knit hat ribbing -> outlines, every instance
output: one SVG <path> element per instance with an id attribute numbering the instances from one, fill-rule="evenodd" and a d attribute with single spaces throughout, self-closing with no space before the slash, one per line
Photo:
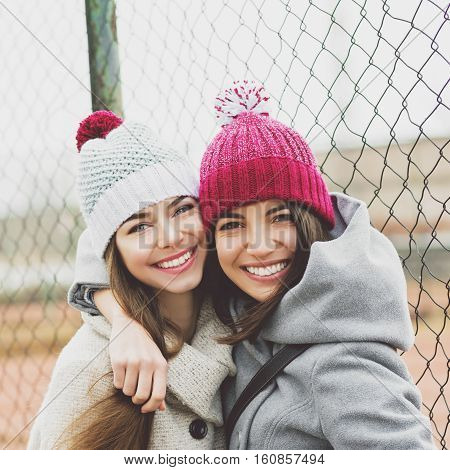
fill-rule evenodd
<path id="1" fill-rule="evenodd" d="M 145 207 L 170 197 L 185 195 L 198 197 L 198 179 L 192 165 L 187 159 L 165 144 L 145 125 L 132 122 L 123 123 L 121 119 L 107 111 L 97 111 L 82 122 L 77 134 L 77 139 L 80 156 L 79 160 L 77 184 L 81 201 L 81 210 L 91 236 L 95 252 L 101 258 L 111 238 L 123 222 L 132 215 Z"/>
<path id="2" fill-rule="evenodd" d="M 222 96 L 218 97 L 217 112 L 224 125 L 205 151 L 200 168 L 200 198 L 203 220 L 207 226 L 225 210 L 243 203 L 274 198 L 299 201 L 310 207 L 331 229 L 334 225 L 334 214 L 330 197 L 325 183 L 317 167 L 317 163 L 306 141 L 295 131 L 269 116 L 266 104 L 268 97 L 264 95 L 262 86 L 258 86 L 252 82 L 238 82 Z"/>

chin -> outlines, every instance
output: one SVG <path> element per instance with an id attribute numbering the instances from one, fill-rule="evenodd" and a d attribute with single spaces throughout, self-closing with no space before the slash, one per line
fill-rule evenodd
<path id="1" fill-rule="evenodd" d="M 174 287 L 170 286 L 164 289 L 167 293 L 168 292 L 175 294 L 183 294 L 187 292 L 191 291 L 196 288 L 199 284 L 200 283 L 195 283 L 197 284 L 193 284 L 184 286 L 176 286 Z"/>
<path id="2" fill-rule="evenodd" d="M 272 294 L 274 290 L 266 291 L 268 290 L 248 289 L 243 291 L 244 292 L 258 302 L 263 302 L 267 300 Z"/>
<path id="3" fill-rule="evenodd" d="M 191 278 L 186 280 L 177 279 L 167 285 L 160 286 L 159 288 L 171 293 L 180 294 L 190 291 L 194 289 L 199 285 L 201 281 L 201 277 L 199 276 L 194 279 Z"/>
<path id="4" fill-rule="evenodd" d="M 248 293 L 248 295 L 258 302 L 263 302 L 269 298 L 270 294 L 262 294 Z"/>

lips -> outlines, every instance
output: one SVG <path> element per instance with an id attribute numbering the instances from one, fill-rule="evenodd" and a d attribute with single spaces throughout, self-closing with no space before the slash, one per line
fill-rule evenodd
<path id="1" fill-rule="evenodd" d="M 154 264 L 160 268 L 169 268 L 176 267 L 182 265 L 190 259 L 196 247 L 192 247 L 185 250 L 175 255 L 165 258 Z"/>
<path id="2" fill-rule="evenodd" d="M 271 275 L 281 271 L 289 264 L 289 260 L 286 259 L 284 260 L 254 264 L 241 265 L 241 269 L 242 269 L 252 274 L 258 275 L 262 277 Z"/>
<path id="3" fill-rule="evenodd" d="M 197 246 L 195 246 L 179 253 L 163 259 L 158 262 L 151 265 L 154 268 L 167 273 L 173 274 L 180 273 L 188 269 L 193 263 L 196 257 L 197 253 Z"/>
<path id="4" fill-rule="evenodd" d="M 270 262 L 261 263 L 255 264 L 250 264 L 239 266 L 251 279 L 259 281 L 268 281 L 279 280 L 280 276 L 284 275 L 290 262 L 291 261 L 287 259 Z"/>

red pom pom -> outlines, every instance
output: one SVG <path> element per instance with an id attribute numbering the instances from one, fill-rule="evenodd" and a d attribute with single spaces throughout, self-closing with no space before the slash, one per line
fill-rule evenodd
<path id="1" fill-rule="evenodd" d="M 104 138 L 108 135 L 110 131 L 122 124 L 123 120 L 112 112 L 104 110 L 100 110 L 93 113 L 86 118 L 81 122 L 76 135 L 77 147 L 79 153 L 82 146 L 89 140 L 99 138 Z"/>

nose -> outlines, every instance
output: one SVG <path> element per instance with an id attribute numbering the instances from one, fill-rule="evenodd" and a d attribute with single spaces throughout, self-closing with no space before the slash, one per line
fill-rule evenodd
<path id="1" fill-rule="evenodd" d="M 157 242 L 156 244 L 158 248 L 164 248 L 176 245 L 180 243 L 183 239 L 183 235 L 179 227 L 176 227 L 174 223 L 170 221 L 165 221 L 165 223 L 161 223 L 158 227 Z"/>
<path id="2" fill-rule="evenodd" d="M 269 230 L 264 230 L 256 228 L 247 232 L 247 238 L 246 249 L 249 255 L 251 255 L 257 258 L 264 258 L 271 254 L 275 250 L 277 246 L 276 241 L 272 238 Z"/>

